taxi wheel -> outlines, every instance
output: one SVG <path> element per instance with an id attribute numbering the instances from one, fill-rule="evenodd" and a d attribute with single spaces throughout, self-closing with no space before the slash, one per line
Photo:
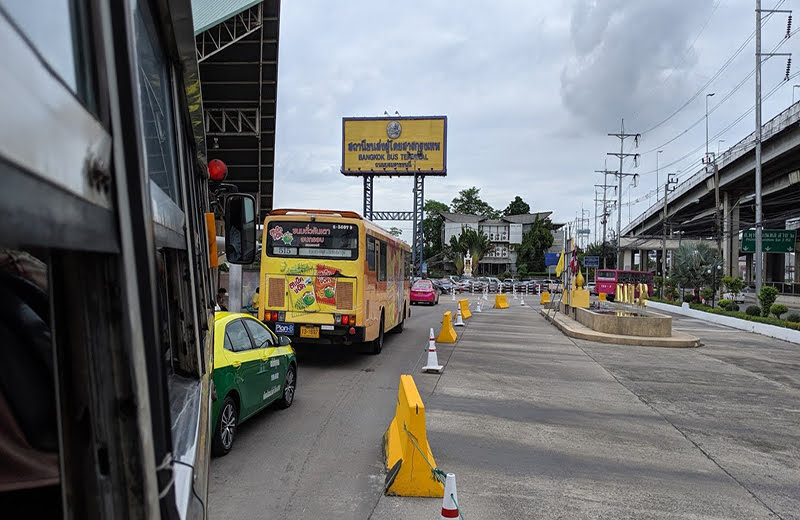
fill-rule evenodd
<path id="1" fill-rule="evenodd" d="M 384 316 L 382 312 L 379 329 L 378 336 L 372 343 L 371 348 L 371 353 L 377 355 L 382 351 L 384 339 Z"/>
<path id="2" fill-rule="evenodd" d="M 292 404 L 294 400 L 296 387 L 296 370 L 294 365 L 290 365 L 287 371 L 284 383 L 284 389 L 282 397 L 278 402 L 278 407 L 284 409 L 289 408 Z"/>
<path id="3" fill-rule="evenodd" d="M 230 451 L 233 445 L 238 424 L 238 409 L 235 402 L 230 396 L 226 396 L 219 413 L 212 446 L 215 455 L 227 455 Z"/>

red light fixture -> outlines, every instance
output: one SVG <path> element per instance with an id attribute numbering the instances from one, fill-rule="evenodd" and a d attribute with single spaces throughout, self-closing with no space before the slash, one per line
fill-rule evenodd
<path id="1" fill-rule="evenodd" d="M 349 316 L 347 315 L 343 315 L 341 318 L 341 323 L 344 325 L 348 325 L 349 323 Z"/>
<path id="2" fill-rule="evenodd" d="M 214 159 L 209 162 L 207 167 L 210 180 L 217 182 L 224 180 L 228 172 L 227 167 L 224 162 L 218 159 Z"/>

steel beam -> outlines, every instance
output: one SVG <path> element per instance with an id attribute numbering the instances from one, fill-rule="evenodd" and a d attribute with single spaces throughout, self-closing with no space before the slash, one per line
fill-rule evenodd
<path id="1" fill-rule="evenodd" d="M 204 111 L 204 119 L 206 135 L 211 136 L 221 136 L 242 135 L 259 136 L 260 130 L 260 118 L 259 109 L 255 108 L 206 108 Z"/>
<path id="2" fill-rule="evenodd" d="M 376 221 L 382 220 L 387 221 L 412 221 L 414 216 L 413 212 L 399 211 L 373 211 L 371 220 Z"/>
<path id="3" fill-rule="evenodd" d="M 424 209 L 424 175 L 417 173 L 414 177 L 414 201 L 413 218 L 414 234 L 412 247 L 413 247 L 412 255 L 413 269 L 414 274 L 420 275 L 422 271 L 423 255 L 423 246 L 424 242 L 423 231 Z"/>
<path id="4" fill-rule="evenodd" d="M 368 220 L 373 220 L 373 183 L 374 177 L 371 175 L 366 175 L 363 177 L 364 181 L 364 185 L 363 216 Z"/>
<path id="5" fill-rule="evenodd" d="M 260 29 L 264 23 L 263 12 L 263 3 L 260 3 L 204 31 L 195 37 L 197 58 L 200 63 L 210 57 Z"/>

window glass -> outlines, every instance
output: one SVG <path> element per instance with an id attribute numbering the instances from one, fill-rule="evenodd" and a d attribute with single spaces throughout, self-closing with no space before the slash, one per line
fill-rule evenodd
<path id="1" fill-rule="evenodd" d="M 263 326 L 252 320 L 248 319 L 244 320 L 247 328 L 252 336 L 255 348 L 262 348 L 275 345 L 275 343 L 271 333 Z"/>
<path id="2" fill-rule="evenodd" d="M 156 28 L 146 2 L 137 2 L 135 13 L 135 42 L 138 66 L 139 86 L 139 96 L 141 108 L 141 120 L 146 166 L 149 177 L 169 198 L 180 206 L 179 190 L 177 172 L 175 134 L 172 107 L 171 81 L 167 60 L 162 50 Z"/>
<path id="3" fill-rule="evenodd" d="M 375 242 L 373 238 L 368 235 L 366 241 L 367 249 L 367 255 L 368 271 L 375 271 Z"/>
<path id="4" fill-rule="evenodd" d="M 226 325 L 226 335 L 228 335 L 230 339 L 230 347 L 233 352 L 239 352 L 248 350 L 252 348 L 252 344 L 249 336 L 241 320 L 236 320 Z"/>
<path id="5" fill-rule="evenodd" d="M 412 287 L 414 289 L 432 289 L 432 283 L 428 280 L 420 280 L 416 282 L 415 282 Z"/>
<path id="6" fill-rule="evenodd" d="M 387 277 L 387 244 L 382 241 L 378 241 L 379 246 L 378 271 L 378 281 L 386 281 Z"/>
<path id="7" fill-rule="evenodd" d="M 72 2 L 68 0 L 0 0 L 0 5 L 28 39 L 48 64 L 59 76 L 73 92 L 78 93 L 77 76 L 77 66 L 73 10 Z"/>
<path id="8" fill-rule="evenodd" d="M 233 351 L 232 343 L 229 334 L 226 333 L 224 336 L 224 349 L 231 351 Z"/>

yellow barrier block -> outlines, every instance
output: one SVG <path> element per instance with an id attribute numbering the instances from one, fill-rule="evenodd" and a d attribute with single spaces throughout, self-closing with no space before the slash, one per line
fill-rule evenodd
<path id="1" fill-rule="evenodd" d="M 469 301 L 466 299 L 459 299 L 458 302 L 461 311 L 462 317 L 464 320 L 471 318 L 472 315 L 469 309 Z"/>
<path id="2" fill-rule="evenodd" d="M 572 289 L 570 296 L 570 304 L 572 307 L 583 308 L 589 308 L 590 298 L 589 291 L 585 289 Z"/>
<path id="3" fill-rule="evenodd" d="M 495 299 L 494 308 L 500 309 L 504 309 L 509 308 L 508 302 L 505 294 L 496 294 Z"/>
<path id="4" fill-rule="evenodd" d="M 550 303 L 551 302 L 550 295 L 548 291 L 542 291 L 540 298 L 540 304 Z"/>
<path id="5" fill-rule="evenodd" d="M 411 375 L 400 375 L 396 413 L 389 427 L 383 437 L 383 446 L 387 470 L 385 489 L 387 495 L 426 497 L 443 497 L 444 487 L 434 476 L 431 469 L 437 467 L 427 440 L 425 417 L 425 408 Z"/>
<path id="6" fill-rule="evenodd" d="M 606 295 L 606 293 L 599 293 L 598 296 L 598 300 L 601 301 L 605 301 L 607 300 Z"/>
<path id="7" fill-rule="evenodd" d="M 437 342 L 442 343 L 456 343 L 457 335 L 454 328 L 452 324 L 452 315 L 451 311 L 448 311 L 443 314 L 442 328 L 439 334 L 436 339 Z"/>

